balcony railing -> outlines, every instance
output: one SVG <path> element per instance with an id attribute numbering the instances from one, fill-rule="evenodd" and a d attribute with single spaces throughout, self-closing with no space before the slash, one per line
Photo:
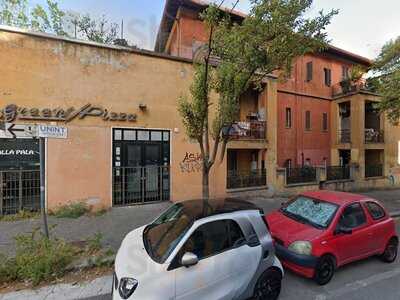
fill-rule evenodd
<path id="1" fill-rule="evenodd" d="M 344 95 L 361 91 L 374 92 L 373 88 L 370 86 L 365 82 L 357 82 L 343 81 L 341 82 L 336 84 L 332 86 L 332 93 L 333 97 Z"/>
<path id="2" fill-rule="evenodd" d="M 349 180 L 350 178 L 350 167 L 348 166 L 327 166 L 326 171 L 326 175 L 327 181 L 345 180 Z"/>
<path id="3" fill-rule="evenodd" d="M 384 132 L 383 130 L 369 129 L 365 129 L 365 142 L 366 144 L 377 143 L 384 143 Z"/>
<path id="4" fill-rule="evenodd" d="M 235 122 L 231 127 L 229 131 L 229 135 L 230 139 L 235 140 L 242 140 L 240 139 L 247 140 L 251 139 L 256 140 L 262 140 L 266 139 L 266 122 L 264 121 L 245 121 L 241 122 Z"/>
<path id="5" fill-rule="evenodd" d="M 350 143 L 351 141 L 351 133 L 350 129 L 343 129 L 339 131 L 338 136 L 338 142 L 341 144 L 346 143 Z"/>
<path id="6" fill-rule="evenodd" d="M 365 176 L 366 178 L 377 177 L 382 177 L 383 175 L 383 164 L 378 164 L 370 165 L 366 164 L 365 167 Z"/>
<path id="7" fill-rule="evenodd" d="M 267 182 L 266 177 L 266 169 L 256 169 L 258 170 L 244 171 L 228 171 L 227 180 L 227 189 L 235 189 L 242 188 L 259 187 L 266 186 Z"/>
<path id="8" fill-rule="evenodd" d="M 308 183 L 312 183 L 317 182 L 316 173 L 316 169 L 315 167 L 307 166 L 303 166 L 305 167 L 293 168 L 287 168 L 286 171 L 286 184 L 288 185 L 295 184 Z"/>

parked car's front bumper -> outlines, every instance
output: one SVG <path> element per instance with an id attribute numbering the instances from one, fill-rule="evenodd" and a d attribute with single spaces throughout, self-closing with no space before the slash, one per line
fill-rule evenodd
<path id="1" fill-rule="evenodd" d="M 306 277 L 311 278 L 314 276 L 314 270 L 316 265 L 318 261 L 317 257 L 310 255 L 304 255 L 298 254 L 279 244 L 275 244 L 276 254 L 281 261 L 284 266 L 289 269 Z"/>

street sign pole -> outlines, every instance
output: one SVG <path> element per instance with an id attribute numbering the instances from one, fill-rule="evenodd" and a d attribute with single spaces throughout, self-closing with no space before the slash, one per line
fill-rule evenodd
<path id="1" fill-rule="evenodd" d="M 40 166 L 40 197 L 41 211 L 45 236 L 49 239 L 49 232 L 47 220 L 47 216 L 45 204 L 45 138 L 41 137 L 39 138 Z"/>

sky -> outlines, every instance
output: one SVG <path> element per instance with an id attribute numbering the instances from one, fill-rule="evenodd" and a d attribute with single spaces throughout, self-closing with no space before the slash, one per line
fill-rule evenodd
<path id="1" fill-rule="evenodd" d="M 384 43 L 400 35 L 400 0 L 314 0 L 310 15 L 315 15 L 321 10 L 328 11 L 332 9 L 339 9 L 339 14 L 335 16 L 327 29 L 329 39 L 333 45 L 369 58 L 376 57 Z M 62 9 L 83 13 L 88 13 L 94 16 L 106 15 L 112 21 L 119 24 L 124 20 L 124 37 L 139 47 L 152 50 L 166 0 L 58 0 Z M 239 0 L 236 9 L 248 13 L 250 6 L 250 0 Z M 231 7 L 237 0 L 225 0 L 224 6 Z M 32 3 L 38 3 L 43 4 L 46 0 L 32 0 Z"/>

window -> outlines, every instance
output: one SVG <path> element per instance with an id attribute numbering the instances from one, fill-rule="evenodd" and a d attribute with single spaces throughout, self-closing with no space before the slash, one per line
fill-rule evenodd
<path id="1" fill-rule="evenodd" d="M 306 111 L 305 116 L 305 129 L 307 130 L 311 130 L 311 113 L 310 111 Z"/>
<path id="2" fill-rule="evenodd" d="M 322 129 L 323 131 L 327 131 L 328 129 L 328 117 L 327 113 L 323 113 L 322 120 Z"/>
<path id="3" fill-rule="evenodd" d="M 288 108 L 287 106 L 286 111 L 286 128 L 291 128 L 292 126 L 292 119 L 291 108 Z"/>
<path id="4" fill-rule="evenodd" d="M 366 205 L 368 211 L 373 219 L 376 220 L 383 218 L 385 216 L 385 212 L 382 207 L 377 204 L 373 202 L 367 202 Z"/>
<path id="5" fill-rule="evenodd" d="M 366 223 L 366 217 L 364 212 L 360 204 L 359 203 L 355 203 L 346 207 L 340 219 L 339 224 L 341 226 L 351 229 L 358 227 Z"/>
<path id="6" fill-rule="evenodd" d="M 312 62 L 308 62 L 306 66 L 306 79 L 308 82 L 312 80 L 313 78 L 313 62 L 311 61 Z"/>
<path id="7" fill-rule="evenodd" d="M 325 81 L 325 85 L 329 87 L 331 86 L 331 69 L 325 68 L 324 69 L 324 75 Z"/>
<path id="8" fill-rule="evenodd" d="M 216 255 L 227 250 L 240 243 L 245 242 L 244 236 L 238 224 L 231 220 L 225 220 L 221 221 L 216 221 L 205 224 L 196 229 L 180 251 L 181 255 L 187 252 L 192 252 L 198 256 L 199 260 L 211 256 Z"/>
<path id="9" fill-rule="evenodd" d="M 289 169 L 293 168 L 292 167 L 292 160 L 291 159 L 287 159 L 285 162 L 285 167 Z"/>
<path id="10" fill-rule="evenodd" d="M 349 67 L 346 66 L 342 66 L 342 79 L 344 80 L 349 78 Z"/>

